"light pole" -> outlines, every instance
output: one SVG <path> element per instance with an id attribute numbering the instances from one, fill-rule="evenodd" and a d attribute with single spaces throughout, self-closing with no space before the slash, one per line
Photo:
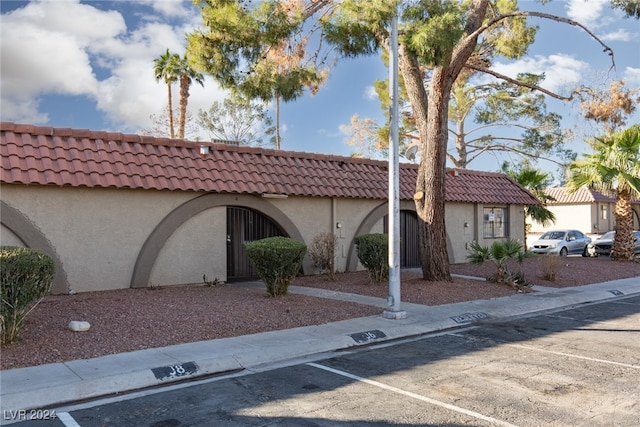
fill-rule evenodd
<path id="1" fill-rule="evenodd" d="M 398 115 L 398 40 L 397 17 L 397 5 L 391 24 L 390 50 L 389 73 L 389 82 L 391 103 L 390 108 L 390 130 L 389 153 L 389 210 L 388 214 L 389 222 L 389 292 L 387 304 L 387 308 L 383 313 L 383 317 L 391 319 L 399 319 L 406 318 L 406 312 L 401 310 L 400 273 L 400 242 L 399 175 L 399 146 Z"/>

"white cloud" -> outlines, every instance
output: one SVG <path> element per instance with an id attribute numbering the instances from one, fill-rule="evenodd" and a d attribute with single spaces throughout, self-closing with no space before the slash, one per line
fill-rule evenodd
<path id="1" fill-rule="evenodd" d="M 631 40 L 633 36 L 631 33 L 624 29 L 617 29 L 619 30 L 601 36 L 601 39 L 605 41 L 622 41 L 626 42 Z"/>
<path id="2" fill-rule="evenodd" d="M 187 18 L 190 14 L 193 6 L 190 8 L 184 7 L 191 4 L 191 2 L 186 2 L 183 0 L 137 0 L 138 3 L 147 5 L 153 8 L 154 11 L 167 18 Z"/>
<path id="3" fill-rule="evenodd" d="M 534 73 L 536 74 L 545 73 L 545 79 L 542 83 L 541 86 L 554 92 L 560 92 L 571 88 L 579 83 L 590 68 L 588 63 L 575 59 L 569 55 L 561 54 L 555 54 L 547 57 L 539 55 L 510 63 L 508 64 L 496 63 L 493 69 L 498 72 L 506 75 L 510 77 L 516 77 L 518 73 Z"/>
<path id="4" fill-rule="evenodd" d="M 626 82 L 628 87 L 640 86 L 640 68 L 626 67 L 623 74 L 623 80 Z"/>
<path id="5" fill-rule="evenodd" d="M 349 138 L 353 136 L 353 127 L 349 124 L 340 124 L 338 128 L 340 134 L 344 136 Z"/>
<path id="6" fill-rule="evenodd" d="M 603 22 L 601 21 L 603 9 L 609 4 L 609 0 L 569 0 L 565 7 L 568 17 L 579 22 L 584 25 L 590 28 L 598 28 Z"/>
<path id="7" fill-rule="evenodd" d="M 364 99 L 371 101 L 377 101 L 378 99 L 378 95 L 374 87 L 372 86 L 367 86 L 363 95 Z"/>
<path id="8" fill-rule="evenodd" d="M 12 119 L 40 123 L 48 116 L 37 111 L 38 97 L 44 94 L 85 95 L 91 97 L 97 95 L 98 83 L 91 66 L 88 47 L 92 44 L 98 44 L 116 37 L 125 30 L 124 21 L 121 15 L 111 12 L 102 12 L 90 6 L 79 4 L 73 1 L 61 2 L 43 2 L 39 1 L 28 4 L 24 7 L 2 15 L 1 37 L 2 71 L 1 90 L 4 116 L 9 115 Z"/>
<path id="9" fill-rule="evenodd" d="M 197 10 L 182 1 L 146 1 L 159 15 L 148 14 L 133 28 L 127 28 L 123 16 L 117 11 L 104 11 L 87 4 L 79 4 L 77 0 L 62 1 L 34 1 L 21 8 L 2 15 L 1 35 L 2 73 L 1 89 L 3 120 L 46 125 L 51 117 L 39 109 L 41 96 L 49 95 L 79 95 L 95 101 L 96 108 L 105 114 L 107 120 L 115 130 L 134 131 L 151 127 L 150 114 L 159 114 L 167 107 L 166 86 L 153 77 L 153 60 L 168 48 L 173 52 L 183 54 L 185 49 L 185 34 L 195 28 L 200 18 Z M 209 77 L 204 88 L 196 84 L 192 86 L 189 101 L 189 109 L 195 117 L 199 108 L 208 109 L 213 101 L 224 98 L 224 94 Z M 177 108 L 179 90 L 176 84 L 174 88 L 174 103 Z M 171 24 L 162 20 L 170 18 Z"/>

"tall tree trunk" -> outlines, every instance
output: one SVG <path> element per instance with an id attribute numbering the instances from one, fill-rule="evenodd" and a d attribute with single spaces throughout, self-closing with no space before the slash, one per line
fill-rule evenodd
<path id="1" fill-rule="evenodd" d="M 413 112 L 421 146 L 421 158 L 416 185 L 415 205 L 418 217 L 421 221 L 419 234 L 422 257 L 422 268 L 424 280 L 436 281 L 440 280 L 451 281 L 446 244 L 446 235 L 444 219 L 444 181 L 446 154 L 447 122 L 447 109 L 441 110 L 438 105 L 443 101 L 441 96 L 432 97 L 428 96 L 424 86 L 423 73 L 416 59 L 407 53 L 401 45 L 399 53 L 399 65 Z M 433 139 L 443 131 L 436 128 L 444 126 L 444 147 Z M 448 106 L 448 92 L 445 97 Z"/>
<path id="2" fill-rule="evenodd" d="M 451 281 L 446 240 L 445 215 L 445 195 L 446 153 L 448 137 L 448 108 L 451 85 L 447 81 L 446 68 L 437 67 L 433 70 L 428 101 L 428 107 L 429 115 L 426 128 L 426 142 L 423 146 L 422 155 L 422 160 L 418 173 L 418 178 L 424 186 L 424 198 L 419 201 L 420 216 L 425 219 L 424 232 L 423 251 L 429 254 L 423 261 L 423 275 L 426 280 L 440 281 Z"/>
<path id="3" fill-rule="evenodd" d="M 173 139 L 175 138 L 174 129 L 174 119 L 173 114 L 172 97 L 171 84 L 167 83 L 168 109 L 167 114 L 168 112 L 169 130 L 169 136 L 172 140 Z"/>
<path id="4" fill-rule="evenodd" d="M 448 110 L 451 88 L 477 45 L 477 36 L 470 36 L 481 26 L 490 0 L 472 0 L 467 15 L 465 34 L 452 50 L 449 60 L 433 68 L 428 97 L 424 87 L 423 74 L 416 59 L 401 46 L 399 64 L 416 122 L 421 144 L 421 161 L 418 172 L 415 201 L 417 213 L 421 221 L 420 233 L 423 279 L 431 281 L 451 281 L 446 242 L 445 217 L 445 195 L 446 153 L 448 138 Z"/>
<path id="5" fill-rule="evenodd" d="M 187 107 L 189 95 L 189 88 L 190 84 L 188 76 L 183 73 L 180 77 L 180 83 L 179 118 L 178 139 L 184 139 L 184 134 L 186 118 Z"/>
<path id="6" fill-rule="evenodd" d="M 631 192 L 628 190 L 618 190 L 615 208 L 616 228 L 614 243 L 612 249 L 612 256 L 615 260 L 622 261 L 632 261 L 634 258 L 634 246 L 633 221 L 633 215 L 631 203 Z"/>
<path id="7" fill-rule="evenodd" d="M 467 146 L 465 142 L 465 136 L 466 138 L 464 121 L 458 122 L 458 126 L 455 144 L 456 144 L 456 150 L 458 155 L 457 159 L 451 159 L 454 164 L 455 168 L 465 169 L 467 168 L 468 160 L 468 155 Z"/>

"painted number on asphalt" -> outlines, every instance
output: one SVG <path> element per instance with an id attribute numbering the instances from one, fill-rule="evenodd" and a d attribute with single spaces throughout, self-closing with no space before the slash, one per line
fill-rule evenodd
<path id="1" fill-rule="evenodd" d="M 151 370 L 156 378 L 159 380 L 163 380 L 176 378 L 195 374 L 198 370 L 198 366 L 193 362 L 187 362 L 182 364 L 153 368 Z"/>
<path id="2" fill-rule="evenodd" d="M 487 313 L 481 312 L 475 312 L 473 313 L 467 313 L 457 316 L 451 317 L 455 322 L 459 324 L 468 323 L 484 319 L 491 317 Z"/>
<path id="3" fill-rule="evenodd" d="M 363 332 L 349 335 L 354 339 L 355 342 L 360 343 L 366 343 L 378 339 L 387 337 L 382 331 L 378 330 L 373 330 L 371 331 Z"/>

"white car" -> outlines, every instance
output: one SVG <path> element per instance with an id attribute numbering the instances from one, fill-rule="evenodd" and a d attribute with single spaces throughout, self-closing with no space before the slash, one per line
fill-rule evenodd
<path id="1" fill-rule="evenodd" d="M 615 231 L 610 231 L 599 237 L 588 245 L 587 250 L 590 256 L 597 256 L 601 255 L 610 256 L 614 241 L 615 235 Z M 634 241 L 634 253 L 640 255 L 640 231 L 634 231 L 635 240 Z"/>
<path id="2" fill-rule="evenodd" d="M 587 249 L 588 244 L 591 243 L 591 238 L 577 230 L 557 230 L 546 232 L 537 240 L 531 244 L 529 250 L 536 254 L 551 254 L 565 256 L 572 254 L 580 254 L 583 256 L 589 256 Z"/>

